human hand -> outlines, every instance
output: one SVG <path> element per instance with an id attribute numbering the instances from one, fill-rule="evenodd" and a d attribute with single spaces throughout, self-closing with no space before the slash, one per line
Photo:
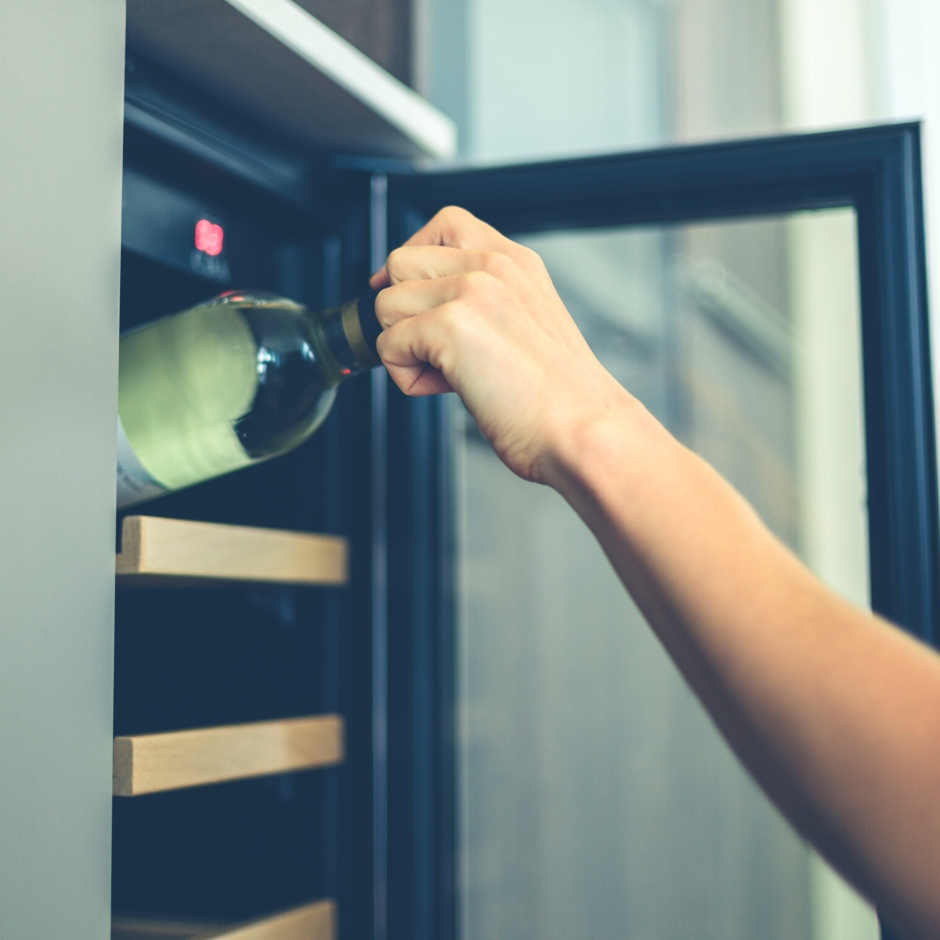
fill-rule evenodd
<path id="1" fill-rule="evenodd" d="M 372 276 L 371 286 L 380 290 L 375 311 L 384 329 L 376 347 L 393 380 L 403 392 L 414 397 L 455 390 L 498 455 L 515 473 L 528 480 L 556 485 L 558 455 L 584 426 L 636 403 L 598 362 L 563 304 L 540 257 L 533 251 L 514 242 L 464 210 L 452 207 L 444 209 L 401 247 L 391 253 L 384 268 Z"/>

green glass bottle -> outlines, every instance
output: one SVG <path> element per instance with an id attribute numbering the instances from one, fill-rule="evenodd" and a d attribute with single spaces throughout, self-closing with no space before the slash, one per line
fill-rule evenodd
<path id="1" fill-rule="evenodd" d="M 375 291 L 335 308 L 316 312 L 285 298 L 265 293 L 229 291 L 207 302 L 124 333 L 120 341 L 117 490 L 118 509 L 172 492 L 287 452 L 305 440 L 324 421 L 342 380 L 380 364 L 374 343 L 381 329 L 374 312 Z"/>

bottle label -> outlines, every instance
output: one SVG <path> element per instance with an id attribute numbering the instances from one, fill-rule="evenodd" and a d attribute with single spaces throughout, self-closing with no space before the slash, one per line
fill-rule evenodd
<path id="1" fill-rule="evenodd" d="M 118 416 L 117 429 L 117 506 L 119 510 L 138 502 L 145 501 L 164 494 L 169 491 L 155 481 L 137 457 L 124 431 L 120 416 Z"/>

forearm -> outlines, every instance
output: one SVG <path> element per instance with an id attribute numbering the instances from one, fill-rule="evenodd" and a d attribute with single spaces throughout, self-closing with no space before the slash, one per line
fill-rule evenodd
<path id="1" fill-rule="evenodd" d="M 555 486 L 589 524 L 650 623 L 745 764 L 794 824 L 883 909 L 908 938 L 940 936 L 940 658 L 894 629 L 843 601 L 823 586 L 770 534 L 740 496 L 701 460 L 677 443 L 603 368 L 586 344 L 537 256 L 460 209 L 445 209 L 391 256 L 372 284 L 383 288 L 375 307 L 384 328 L 378 350 L 397 386 L 411 396 L 456 390 L 502 461 L 521 477 Z"/>
<path id="2" fill-rule="evenodd" d="M 940 926 L 940 666 L 935 656 L 894 629 L 845 603 L 814 578 L 766 529 L 743 499 L 701 460 L 677 443 L 639 404 L 625 395 L 616 416 L 574 427 L 567 441 L 559 441 L 548 476 L 594 531 L 630 593 L 741 759 L 795 825 L 911 935 L 936 936 Z"/>

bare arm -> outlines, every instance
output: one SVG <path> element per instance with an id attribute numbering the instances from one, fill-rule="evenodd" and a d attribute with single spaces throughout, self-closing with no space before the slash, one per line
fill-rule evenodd
<path id="1" fill-rule="evenodd" d="M 843 601 L 814 577 L 769 532 L 744 500 L 704 462 L 681 445 L 597 362 L 566 311 L 538 257 L 461 210 L 445 210 L 392 256 L 373 284 L 392 284 L 378 296 L 377 311 L 386 329 L 379 339 L 379 351 L 397 385 L 411 395 L 456 390 L 503 461 L 521 477 L 556 488 L 590 526 L 646 618 L 743 762 L 794 825 L 910 938 L 940 936 L 940 658 L 896 629 Z"/>

